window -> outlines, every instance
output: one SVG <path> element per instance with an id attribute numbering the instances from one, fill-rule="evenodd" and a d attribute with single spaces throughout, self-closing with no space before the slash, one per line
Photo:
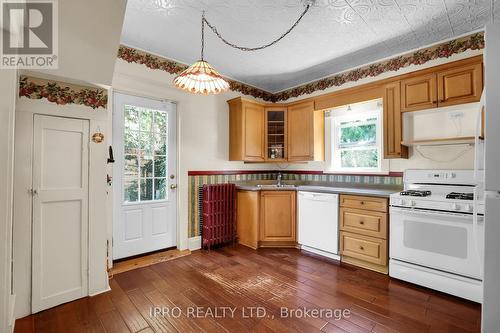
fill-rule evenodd
<path id="1" fill-rule="evenodd" d="M 165 200 L 167 195 L 166 187 L 167 183 L 166 177 L 168 168 L 167 161 L 167 127 L 168 121 L 166 112 L 128 105 L 124 106 L 124 142 L 123 199 L 124 203 L 159 200 Z"/>
<path id="2" fill-rule="evenodd" d="M 387 168 L 382 158 L 382 107 L 380 102 L 377 100 L 368 102 L 336 108 L 330 111 L 330 128 L 331 146 L 330 171 L 356 172 L 385 172 Z"/>

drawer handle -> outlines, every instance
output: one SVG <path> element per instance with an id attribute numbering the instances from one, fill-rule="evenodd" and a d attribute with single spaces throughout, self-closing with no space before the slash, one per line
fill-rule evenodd
<path id="1" fill-rule="evenodd" d="M 361 201 L 360 204 L 363 205 L 366 203 L 363 201 Z"/>
<path id="2" fill-rule="evenodd" d="M 359 224 L 364 225 L 365 222 L 363 221 L 359 221 Z"/>
<path id="3" fill-rule="evenodd" d="M 364 247 L 363 246 L 359 246 L 360 251 L 361 250 L 364 250 Z"/>

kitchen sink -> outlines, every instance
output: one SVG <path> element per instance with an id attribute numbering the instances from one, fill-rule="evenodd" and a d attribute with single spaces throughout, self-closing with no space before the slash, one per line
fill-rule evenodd
<path id="1" fill-rule="evenodd" d="M 276 184 L 259 184 L 256 186 L 262 189 L 277 190 L 295 189 L 296 186 L 292 184 L 283 184 L 279 186 Z"/>

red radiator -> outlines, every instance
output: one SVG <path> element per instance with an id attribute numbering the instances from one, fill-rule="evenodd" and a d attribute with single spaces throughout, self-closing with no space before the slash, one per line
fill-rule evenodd
<path id="1" fill-rule="evenodd" d="M 235 223 L 236 217 L 236 190 L 234 184 L 216 184 L 212 185 L 203 185 L 202 196 L 202 211 L 203 215 L 202 222 L 202 246 L 209 249 L 213 246 L 233 242 L 236 238 L 236 227 Z"/>

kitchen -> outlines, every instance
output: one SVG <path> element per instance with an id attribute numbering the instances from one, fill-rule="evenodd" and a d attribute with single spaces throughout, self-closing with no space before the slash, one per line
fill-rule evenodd
<path id="1" fill-rule="evenodd" d="M 105 5 L 93 0 L 86 7 L 76 0 L 54 1 L 58 49 L 58 67 L 3 69 L 6 149 L 5 183 L 6 227 L 5 280 L 0 278 L 0 331 L 27 332 L 101 331 L 106 332 L 262 331 L 383 332 L 495 332 L 499 330 L 498 237 L 498 131 L 500 27 L 497 1 L 421 3 L 395 1 L 366 4 L 349 1 L 295 0 L 267 3 L 263 1 L 115 0 Z"/>

